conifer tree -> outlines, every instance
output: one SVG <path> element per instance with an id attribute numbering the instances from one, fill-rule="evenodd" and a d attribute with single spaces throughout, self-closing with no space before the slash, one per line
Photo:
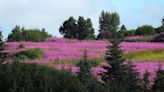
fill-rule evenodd
<path id="1" fill-rule="evenodd" d="M 77 66 L 79 66 L 80 70 L 79 74 L 78 72 L 78 77 L 80 81 L 81 81 L 83 85 L 85 85 L 87 89 L 86 88 L 86 92 L 104 92 L 105 90 L 103 86 L 104 85 L 99 84 L 101 83 L 99 82 L 92 76 L 91 71 L 92 66 L 90 62 L 89 62 L 87 58 L 88 58 L 87 51 L 88 50 L 84 50 L 83 54 L 84 52 L 83 60 L 81 60 Z"/>
<path id="2" fill-rule="evenodd" d="M 106 58 L 106 62 L 110 65 L 108 66 L 103 67 L 103 68 L 108 71 L 102 74 L 102 79 L 106 84 L 106 86 L 107 84 L 110 91 L 108 92 L 140 92 L 141 88 L 139 75 L 137 71 L 134 68 L 136 67 L 130 62 L 126 63 L 125 60 L 125 58 L 123 56 L 123 50 L 121 50 L 120 44 L 120 40 L 116 39 L 112 39 L 114 40 L 110 40 L 111 45 L 107 47 Z M 116 37 L 118 36 L 114 36 L 112 37 Z"/>
<path id="3" fill-rule="evenodd" d="M 143 82 L 142 84 L 143 90 L 143 92 L 150 92 L 150 72 L 149 72 L 146 70 L 143 76 L 143 80 L 142 78 Z"/>

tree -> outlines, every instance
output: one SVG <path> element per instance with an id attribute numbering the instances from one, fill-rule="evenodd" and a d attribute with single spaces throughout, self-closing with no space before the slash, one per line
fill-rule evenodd
<path id="1" fill-rule="evenodd" d="M 77 22 L 76 24 L 77 21 L 72 17 L 69 18 L 69 19 L 65 21 L 61 27 L 60 26 L 59 32 L 64 35 L 65 38 L 74 39 L 78 37 L 77 32 Z"/>
<path id="2" fill-rule="evenodd" d="M 156 34 L 156 32 L 154 28 L 155 27 L 153 27 L 149 25 L 145 25 L 138 27 L 136 30 L 135 35 L 143 35 L 144 36 L 148 35 L 152 35 Z"/>
<path id="3" fill-rule="evenodd" d="M 125 37 L 126 36 L 126 32 L 127 30 L 125 26 L 126 25 L 122 25 L 120 31 L 119 29 L 119 34 L 121 37 Z"/>
<path id="4" fill-rule="evenodd" d="M 104 92 L 105 90 L 103 86 L 93 77 L 90 70 L 91 70 L 92 66 L 91 62 L 88 61 L 87 56 L 88 58 L 87 54 L 87 50 L 84 50 L 84 53 L 83 60 L 80 61 L 77 66 L 80 68 L 80 72 L 78 73 L 78 77 L 80 81 L 81 81 L 83 85 L 86 85 L 84 86 L 88 89 L 87 90 L 86 92 Z"/>
<path id="5" fill-rule="evenodd" d="M 85 18 L 81 16 L 80 15 L 78 20 L 76 20 L 72 17 L 71 17 L 63 23 L 63 24 L 60 28 L 59 30 L 61 34 L 63 34 L 65 38 L 74 39 L 84 40 L 87 39 L 92 39 L 96 38 L 94 36 L 94 31 L 91 20 L 89 17 L 87 20 L 83 19 Z"/>
<path id="6" fill-rule="evenodd" d="M 8 42 L 21 41 L 23 40 L 22 32 L 20 26 L 16 25 L 17 26 L 13 29 L 11 35 L 10 33 L 7 39 L 8 39 Z"/>
<path id="7" fill-rule="evenodd" d="M 141 90 L 140 80 L 138 72 L 134 69 L 135 66 L 130 62 L 127 63 L 129 64 L 125 64 L 125 58 L 123 57 L 123 53 L 121 49 L 119 43 L 120 45 L 120 40 L 119 40 L 115 38 L 115 39 L 110 40 L 111 45 L 107 47 L 106 58 L 106 60 L 109 66 L 104 66 L 103 68 L 108 71 L 104 73 L 102 73 L 102 79 L 106 84 L 106 86 L 107 84 L 110 91 L 111 92 L 140 92 Z"/>
<path id="8" fill-rule="evenodd" d="M 4 63 L 5 56 L 6 58 L 6 53 L 2 53 L 2 49 L 3 51 L 5 46 L 3 41 L 2 39 L 3 39 L 2 31 L 0 31 L 0 65 L 3 61 Z"/>
<path id="9" fill-rule="evenodd" d="M 12 61 L 14 62 L 12 62 L 5 64 L 0 63 L 0 90 L 2 90 L 5 92 L 87 92 L 83 90 L 86 89 L 78 79 L 78 78 L 70 73 L 70 72 L 62 70 L 63 71 L 59 71 L 54 68 L 49 67 L 41 65 L 35 64 L 30 64 L 18 62 Z"/>
<path id="10" fill-rule="evenodd" d="M 11 35 L 10 33 L 7 40 L 9 42 L 24 41 L 30 41 L 37 42 L 41 42 L 47 40 L 45 39 L 51 36 L 46 32 L 44 28 L 42 30 L 36 29 L 26 29 L 23 27 L 21 28 L 20 26 L 16 26 L 12 31 Z"/>
<path id="11" fill-rule="evenodd" d="M 110 35 L 115 32 L 116 32 L 117 28 L 118 30 L 118 26 L 120 23 L 119 16 L 116 12 L 112 13 L 103 11 L 102 12 L 99 18 L 100 27 L 99 25 L 100 29 L 99 32 L 100 32 L 97 38 L 99 39 L 103 39 L 110 38 Z"/>
<path id="12" fill-rule="evenodd" d="M 77 27 L 78 31 L 78 38 L 79 40 L 90 39 L 94 39 L 95 38 L 94 35 L 94 31 L 91 20 L 89 17 L 86 21 L 83 17 L 79 16 L 78 22 L 77 26 L 78 25 Z"/>
<path id="13" fill-rule="evenodd" d="M 1 30 L 0 33 L 0 54 L 2 49 L 3 50 L 4 49 L 4 45 L 2 39 L 3 39 L 2 32 Z"/>
<path id="14" fill-rule="evenodd" d="M 142 82 L 143 86 L 143 92 L 150 92 L 150 72 L 148 72 L 147 69 L 143 76 L 143 80 L 142 78 L 143 82 L 143 84 Z"/>
<path id="15" fill-rule="evenodd" d="M 2 32 L 2 31 L 0 31 L 0 42 L 2 42 L 2 37 L 3 39 Z"/>
<path id="16" fill-rule="evenodd" d="M 125 26 L 126 25 L 122 25 L 120 30 L 127 30 Z"/>
<path id="17" fill-rule="evenodd" d="M 161 69 L 161 66 L 160 66 L 157 72 L 156 80 L 155 81 L 153 87 L 153 92 L 163 92 L 164 90 L 164 70 Z"/>
<path id="18" fill-rule="evenodd" d="M 127 82 L 125 87 L 128 91 L 129 92 L 141 92 L 142 88 L 142 82 L 141 84 L 142 80 L 140 78 L 139 72 L 135 69 L 136 65 L 135 65 L 130 61 L 129 60 L 127 64 L 126 67 L 127 65 L 127 70 L 124 70 L 127 71 L 127 75 L 126 72 L 125 73 L 125 77 L 122 78 L 126 78 L 125 79 Z"/>
<path id="19" fill-rule="evenodd" d="M 164 28 L 164 16 L 162 20 L 161 23 L 162 21 L 162 25 Z"/>

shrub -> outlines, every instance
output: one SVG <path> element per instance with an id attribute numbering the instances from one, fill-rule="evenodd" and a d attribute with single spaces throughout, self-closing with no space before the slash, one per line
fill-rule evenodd
<path id="1" fill-rule="evenodd" d="M 50 35 L 46 32 L 44 28 L 42 30 L 36 29 L 26 29 L 23 27 L 21 28 L 20 26 L 16 26 L 12 31 L 11 34 L 8 35 L 7 41 L 10 42 L 25 41 L 40 42 L 47 40 L 45 39 L 47 38 L 51 36 L 52 35 Z"/>
<path id="2" fill-rule="evenodd" d="M 19 46 L 20 49 L 25 48 L 24 44 L 22 42 Z"/>
<path id="3" fill-rule="evenodd" d="M 15 63 L 9 64 L 4 64 L 0 63 L 0 90 L 3 90 L 3 92 L 87 92 L 83 90 L 85 89 L 78 79 L 69 72 L 65 71 L 58 71 L 53 68 L 48 67 L 35 64 L 28 64 L 16 62 Z"/>
<path id="4" fill-rule="evenodd" d="M 135 35 L 144 35 L 142 36 L 148 35 L 152 35 L 156 34 L 156 32 L 154 28 L 152 26 L 148 25 L 143 25 L 145 26 L 138 27 L 136 30 Z"/>
<path id="5" fill-rule="evenodd" d="M 34 49 L 24 50 L 26 51 L 21 51 L 15 54 L 15 55 L 17 58 L 22 60 L 27 59 L 40 59 L 42 57 L 43 53 L 41 49 L 37 48 L 32 48 Z"/>

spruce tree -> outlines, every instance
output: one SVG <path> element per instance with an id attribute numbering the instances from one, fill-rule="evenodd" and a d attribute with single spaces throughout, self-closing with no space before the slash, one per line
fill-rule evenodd
<path id="1" fill-rule="evenodd" d="M 93 77 L 91 73 L 91 69 L 92 67 L 91 62 L 89 62 L 87 58 L 88 58 L 87 54 L 87 50 L 83 50 L 85 51 L 82 53 L 84 53 L 83 60 L 80 61 L 77 66 L 80 68 L 80 72 L 78 73 L 78 77 L 80 81 L 81 81 L 84 86 L 85 84 L 86 89 L 87 87 L 86 92 L 105 92 L 105 90 L 103 86 L 104 85 L 99 84 L 101 83 L 99 82 Z"/>
<path id="2" fill-rule="evenodd" d="M 121 50 L 120 44 L 120 40 L 116 39 L 112 39 L 114 40 L 110 40 L 111 45 L 107 47 L 106 58 L 106 62 L 110 65 L 108 66 L 103 67 L 103 68 L 108 71 L 102 74 L 102 79 L 106 84 L 106 86 L 107 84 L 109 89 L 110 91 L 111 92 L 140 92 L 141 87 L 140 82 L 141 82 L 139 76 L 138 72 L 135 70 L 135 66 L 130 62 L 126 63 L 125 60 L 125 58 L 123 56 L 123 50 Z M 116 37 L 118 36 L 114 36 L 112 37 Z"/>
<path id="3" fill-rule="evenodd" d="M 111 45 L 107 47 L 108 51 L 107 49 L 106 56 L 106 60 L 109 65 L 110 66 L 103 67 L 107 70 L 109 71 L 103 76 L 103 81 L 108 82 L 112 80 L 117 80 L 121 79 L 120 76 L 121 78 L 123 71 L 124 73 L 125 65 L 123 63 L 125 60 L 123 57 L 122 49 L 121 51 L 119 44 L 121 43 L 115 40 L 117 39 L 114 39 L 110 41 L 111 43 Z"/>
<path id="4" fill-rule="evenodd" d="M 143 76 L 143 80 L 142 78 L 143 82 L 142 83 L 143 91 L 144 92 L 150 92 L 151 88 L 150 90 L 150 72 L 149 72 L 146 70 Z"/>

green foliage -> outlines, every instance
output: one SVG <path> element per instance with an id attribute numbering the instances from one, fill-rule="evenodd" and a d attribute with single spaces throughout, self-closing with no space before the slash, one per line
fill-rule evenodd
<path id="1" fill-rule="evenodd" d="M 112 13 L 103 11 L 102 12 L 99 18 L 100 28 L 99 32 L 100 32 L 97 38 L 100 39 L 105 39 L 113 37 L 110 35 L 114 33 L 115 33 L 118 28 L 119 23 L 120 24 L 119 16 L 116 12 Z"/>
<path id="2" fill-rule="evenodd" d="M 124 59 L 122 50 L 121 49 L 119 45 L 120 43 L 120 41 L 116 39 L 112 40 L 109 42 L 113 45 L 107 47 L 108 51 L 107 49 L 106 56 L 106 60 L 109 65 L 110 66 L 104 66 L 103 68 L 108 71 L 104 73 L 102 73 L 102 79 L 106 84 L 109 89 L 109 92 L 141 92 L 141 87 L 142 89 L 140 82 L 141 82 L 139 76 L 138 72 L 133 68 L 135 67 L 130 61 L 128 64 L 124 64 L 125 59 Z"/>
<path id="3" fill-rule="evenodd" d="M 22 42 L 19 46 L 20 49 L 25 48 L 24 44 Z"/>
<path id="4" fill-rule="evenodd" d="M 7 39 L 8 42 L 23 41 L 30 41 L 37 42 L 41 42 L 46 40 L 46 38 L 50 36 L 47 32 L 46 33 L 44 27 L 42 30 L 36 29 L 26 29 L 23 27 L 24 28 L 20 28 L 20 26 L 16 26 L 12 31 L 11 35 L 10 33 Z"/>
<path id="5" fill-rule="evenodd" d="M 92 64 L 93 63 L 90 63 L 87 59 L 87 53 L 88 52 L 84 51 L 84 60 L 80 61 L 77 65 L 80 69 L 80 72 L 78 73 L 78 77 L 80 81 L 84 86 L 85 84 L 86 89 L 87 88 L 86 92 L 104 92 L 105 91 L 105 87 L 103 87 L 103 85 L 94 78 L 91 73 L 91 68 L 93 67 Z"/>
<path id="6" fill-rule="evenodd" d="M 1 43 L 3 38 L 2 31 L 0 31 L 0 32 L 0 41 Z"/>
<path id="7" fill-rule="evenodd" d="M 35 49 L 24 50 L 26 51 L 21 51 L 15 54 L 15 56 L 19 59 L 23 60 L 28 59 L 38 59 L 42 58 L 43 54 L 42 50 L 38 48 L 33 48 Z"/>
<path id="8" fill-rule="evenodd" d="M 0 33 L 0 53 L 2 49 L 3 51 L 4 47 L 4 44 L 2 40 L 3 36 L 1 30 Z"/>
<path id="9" fill-rule="evenodd" d="M 91 20 L 89 17 L 86 21 L 83 17 L 79 16 L 79 19 L 77 20 L 72 17 L 71 17 L 63 23 L 64 24 L 60 27 L 59 32 L 64 35 L 65 38 L 73 39 L 86 40 L 93 39 L 95 38 L 94 33 L 94 29 L 93 29 Z"/>
<path id="10" fill-rule="evenodd" d="M 164 16 L 161 22 L 163 27 L 164 27 Z"/>
<path id="11" fill-rule="evenodd" d="M 151 91 L 150 84 L 150 72 L 147 71 L 147 69 L 145 73 L 144 73 L 142 81 L 143 81 L 142 85 L 143 89 L 143 92 L 151 92 L 150 89 Z"/>
<path id="12" fill-rule="evenodd" d="M 121 28 L 118 33 L 119 33 L 120 37 L 125 37 L 126 36 L 126 32 L 127 30 L 125 26 L 126 25 L 122 25 Z"/>
<path id="13" fill-rule="evenodd" d="M 87 89 L 80 83 L 80 82 L 77 78 L 77 77 L 72 75 L 70 72 L 64 71 L 58 71 L 53 68 L 48 67 L 35 64 L 28 64 L 16 62 L 14 63 L 8 64 L 4 64 L 0 63 L 0 90 L 3 90 L 3 92 L 88 92 L 83 90 Z"/>
<path id="14" fill-rule="evenodd" d="M 163 92 L 164 90 L 164 72 L 161 68 L 160 66 L 157 72 L 157 74 L 153 87 L 153 92 Z"/>
<path id="15" fill-rule="evenodd" d="M 23 39 L 22 31 L 20 27 L 20 26 L 15 25 L 17 26 L 13 29 L 11 35 L 10 33 L 7 40 L 10 42 L 18 41 L 22 41 Z"/>
<path id="16" fill-rule="evenodd" d="M 76 20 L 72 17 L 69 18 L 69 19 L 65 21 L 61 27 L 60 26 L 59 32 L 64 35 L 65 39 L 66 38 L 72 39 L 77 38 L 77 27 Z"/>
<path id="17" fill-rule="evenodd" d="M 142 26 L 137 28 L 135 34 L 136 35 L 144 35 L 142 36 L 148 35 L 152 35 L 156 34 L 156 32 L 154 28 L 152 26 L 148 25 L 144 25 Z"/>
<path id="18" fill-rule="evenodd" d="M 164 32 L 164 26 L 161 26 L 155 29 L 157 33 L 159 33 Z"/>
<path id="19" fill-rule="evenodd" d="M 164 61 L 164 50 L 158 49 L 160 50 L 156 49 L 158 50 L 154 50 L 142 51 L 134 53 L 132 53 L 125 55 L 126 58 L 131 57 L 131 60 L 134 61 L 162 61 L 160 62 Z"/>
<path id="20" fill-rule="evenodd" d="M 83 17 L 80 16 L 78 20 L 78 27 L 77 25 L 78 32 L 78 39 L 81 40 L 87 39 L 87 40 L 91 39 L 95 39 L 93 26 L 92 25 L 91 19 L 89 17 L 86 21 Z"/>

